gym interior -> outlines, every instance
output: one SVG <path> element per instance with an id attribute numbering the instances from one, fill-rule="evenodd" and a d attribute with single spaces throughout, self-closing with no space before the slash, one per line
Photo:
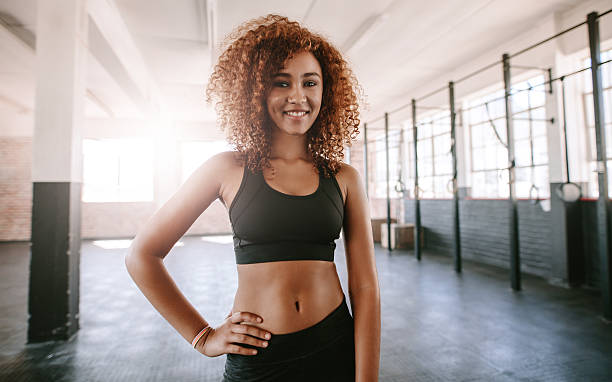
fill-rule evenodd
<path id="1" fill-rule="evenodd" d="M 612 179 L 612 3 L 604 0 L 481 0 L 383 1 L 311 0 L 303 2 L 227 0 L 0 0 L 0 381 L 219 381 L 226 356 L 206 359 L 187 344 L 142 295 L 126 271 L 124 259 L 133 237 L 200 164 L 218 152 L 232 150 L 216 122 L 215 109 L 205 101 L 205 88 L 223 38 L 241 22 L 270 13 L 282 14 L 325 36 L 345 55 L 365 93 L 357 141 L 346 147 L 344 161 L 359 170 L 370 208 L 381 300 L 380 381 L 612 381 Z M 237 286 L 230 221 L 225 206 L 217 199 L 174 246 L 163 262 L 185 296 L 210 323 L 223 321 Z M 348 278 L 342 238 L 338 240 L 334 259 L 346 296 Z"/>

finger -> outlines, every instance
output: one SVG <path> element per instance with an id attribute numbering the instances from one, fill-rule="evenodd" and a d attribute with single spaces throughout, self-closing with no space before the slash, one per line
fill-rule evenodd
<path id="1" fill-rule="evenodd" d="M 260 323 L 264 320 L 262 318 L 252 313 L 246 312 L 236 312 L 232 314 L 231 318 L 231 322 L 233 323 L 248 322 Z"/>
<path id="2" fill-rule="evenodd" d="M 250 325 L 245 325 L 235 324 L 237 325 L 232 325 L 231 330 L 233 333 L 246 334 L 263 339 L 271 339 L 271 333 L 264 330 L 258 327 Z"/>
<path id="3" fill-rule="evenodd" d="M 237 354 L 248 355 L 253 355 L 257 354 L 257 350 L 255 349 L 251 349 L 239 346 L 234 344 L 229 344 L 231 345 L 228 345 L 227 353 Z"/>
<path id="4" fill-rule="evenodd" d="M 267 341 L 263 341 L 254 337 L 244 334 L 236 334 L 234 333 L 229 337 L 231 342 L 242 343 L 264 348 L 268 346 L 268 342 Z"/>

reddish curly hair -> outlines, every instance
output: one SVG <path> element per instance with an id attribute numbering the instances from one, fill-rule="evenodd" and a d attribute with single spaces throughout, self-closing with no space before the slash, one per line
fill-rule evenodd
<path id="1" fill-rule="evenodd" d="M 327 177 L 338 172 L 343 156 L 343 144 L 351 145 L 359 133 L 359 121 L 358 99 L 362 94 L 361 88 L 347 63 L 336 48 L 320 35 L 311 32 L 298 23 L 278 15 L 270 14 L 244 23 L 227 36 L 225 43 L 226 48 L 220 56 L 207 85 L 206 94 L 208 103 L 214 101 L 217 114 L 217 122 L 225 133 L 227 140 L 237 148 L 242 163 L 254 172 L 270 166 L 271 139 L 272 123 L 267 111 L 266 100 L 270 90 L 273 75 L 279 71 L 287 60 L 297 53 L 306 51 L 312 53 L 321 66 L 323 77 L 323 92 L 320 112 L 307 134 L 307 150 L 312 157 L 313 165 Z"/>

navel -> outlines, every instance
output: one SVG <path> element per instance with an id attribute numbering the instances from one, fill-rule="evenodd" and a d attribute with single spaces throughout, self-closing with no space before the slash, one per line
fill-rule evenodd
<path id="1" fill-rule="evenodd" d="M 299 313 L 300 309 L 299 301 L 296 301 L 295 303 L 296 309 Z"/>

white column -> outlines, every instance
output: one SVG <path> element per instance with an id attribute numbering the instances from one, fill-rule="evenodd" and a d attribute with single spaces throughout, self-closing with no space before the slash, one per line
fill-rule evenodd
<path id="1" fill-rule="evenodd" d="M 36 81 L 32 170 L 33 194 L 30 275 L 28 342 L 42 342 L 50 340 L 69 340 L 79 328 L 79 271 L 80 255 L 82 159 L 82 138 L 87 48 L 87 25 L 86 0 L 45 0 L 37 2 Z"/>
<path id="2" fill-rule="evenodd" d="M 37 38 L 36 45 L 36 64 L 37 78 L 35 102 L 35 122 L 33 144 L 32 178 L 33 182 L 82 182 L 82 164 L 81 155 L 84 100 L 87 48 L 87 24 L 88 20 L 85 7 L 85 0 L 46 0 L 38 2 Z"/>

